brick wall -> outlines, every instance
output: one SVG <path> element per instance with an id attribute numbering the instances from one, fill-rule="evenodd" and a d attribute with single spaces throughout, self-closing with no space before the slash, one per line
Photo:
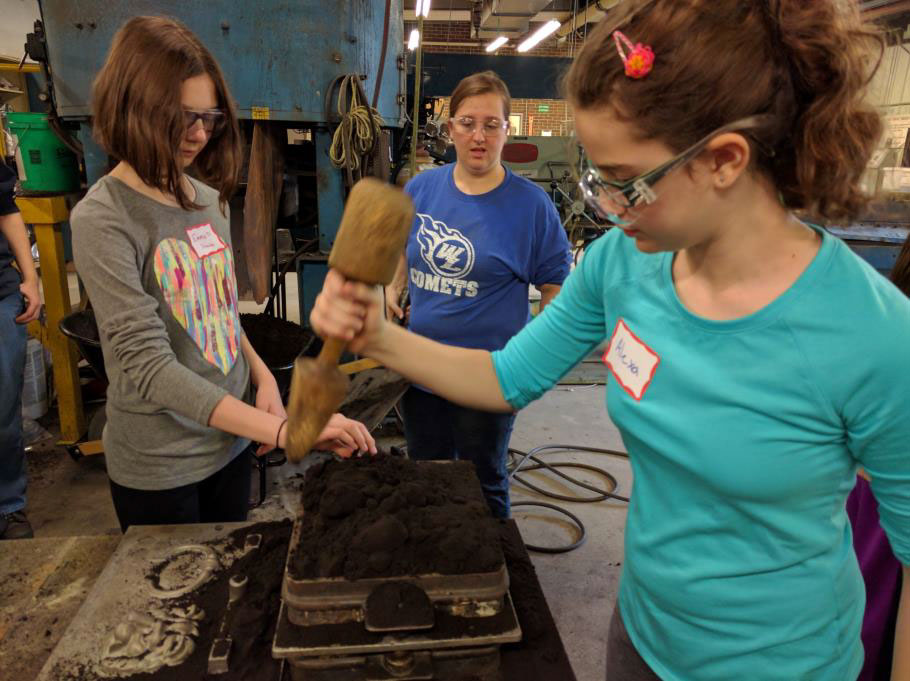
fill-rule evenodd
<path id="1" fill-rule="evenodd" d="M 514 134 L 521 135 L 541 135 L 542 131 L 549 130 L 554 136 L 565 135 L 570 132 L 570 128 L 566 121 L 571 116 L 571 108 L 564 100 L 544 99 L 512 99 L 511 114 L 521 114 L 521 129 Z M 449 98 L 445 97 L 438 102 L 436 111 L 442 121 L 446 120 L 450 117 L 449 106 Z M 547 112 L 539 112 L 540 105 L 550 108 Z"/>
<path id="2" fill-rule="evenodd" d="M 522 114 L 520 135 L 538 134 L 549 129 L 554 136 L 568 133 L 566 122 L 571 113 L 569 105 L 563 100 L 512 99 L 512 114 Z M 434 43 L 454 43 L 449 45 L 424 45 L 424 52 L 471 54 L 486 54 L 485 45 L 489 43 L 490 39 L 478 40 L 471 37 L 471 23 L 464 21 L 449 22 L 441 21 L 425 21 L 423 41 Z M 498 49 L 495 54 L 505 59 L 520 58 L 524 55 L 551 57 L 572 57 L 573 49 L 570 38 L 560 43 L 552 36 L 526 53 L 518 53 L 515 49 L 521 40 L 511 40 L 508 46 Z M 449 98 L 445 98 L 437 106 L 437 111 L 445 121 L 449 116 L 448 108 Z M 416 28 L 416 22 L 405 22 L 404 38 L 406 42 L 412 29 Z M 545 112 L 538 111 L 540 106 L 546 106 L 549 110 Z M 576 42 L 574 52 L 581 48 L 581 42 Z M 536 29 L 538 25 L 532 24 L 529 33 Z"/>

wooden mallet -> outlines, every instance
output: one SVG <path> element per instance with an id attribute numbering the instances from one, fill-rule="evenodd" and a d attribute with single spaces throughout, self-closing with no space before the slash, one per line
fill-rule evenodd
<path id="1" fill-rule="evenodd" d="M 414 215 L 413 204 L 408 196 L 396 187 L 372 178 L 364 178 L 354 185 L 347 200 L 338 234 L 327 263 L 347 278 L 371 285 L 391 283 L 405 246 Z M 348 390 L 348 378 L 336 367 L 347 343 L 341 340 L 328 338 L 316 359 L 300 357 L 296 360 L 292 377 L 288 408 L 286 455 L 292 461 L 298 461 L 307 455 L 330 418 L 339 408 Z"/>

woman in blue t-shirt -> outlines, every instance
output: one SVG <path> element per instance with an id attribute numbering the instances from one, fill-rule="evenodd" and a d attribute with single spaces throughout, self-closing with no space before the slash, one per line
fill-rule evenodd
<path id="1" fill-rule="evenodd" d="M 318 333 L 348 339 L 352 347 L 457 403 L 508 413 L 537 398 L 602 340 L 607 339 L 607 405 L 628 450 L 636 483 L 626 522 L 623 574 L 608 637 L 608 680 L 718 681 L 853 681 L 862 668 L 864 591 L 844 503 L 860 466 L 868 473 L 885 532 L 906 578 L 910 571 L 910 428 L 906 396 L 910 378 L 910 300 L 839 241 L 795 215 L 841 221 L 857 215 L 867 203 L 859 182 L 882 131 L 879 113 L 863 99 L 882 45 L 878 35 L 860 25 L 855 4 L 832 0 L 630 0 L 617 6 L 589 36 L 565 80 L 579 138 L 591 163 L 579 181 L 589 203 L 617 227 L 593 244 L 547 310 L 497 352 L 447 347 L 383 322 L 378 293 L 330 271 L 311 318 Z M 910 590 L 904 590 L 899 607 L 892 680 L 910 680 Z"/>
<path id="2" fill-rule="evenodd" d="M 543 190 L 502 166 L 501 155 L 507 136 L 510 102 L 508 89 L 500 78 L 490 71 L 470 75 L 461 81 L 451 96 L 449 127 L 457 158 L 456 163 L 420 173 L 405 186 L 417 209 L 414 224 L 395 279 L 386 291 L 389 316 L 404 317 L 397 300 L 406 285 L 410 300 L 409 328 L 418 334 L 449 345 L 492 351 L 499 349 L 530 320 L 528 296 L 529 283 L 540 289 L 542 310 L 557 293 L 569 272 L 570 254 L 568 241 L 553 203 Z M 409 456 L 416 459 L 466 459 L 474 462 L 489 506 L 496 517 L 508 517 L 510 508 L 506 456 L 515 415 L 488 412 L 454 404 L 427 387 L 416 385 L 405 394 L 402 403 Z"/>

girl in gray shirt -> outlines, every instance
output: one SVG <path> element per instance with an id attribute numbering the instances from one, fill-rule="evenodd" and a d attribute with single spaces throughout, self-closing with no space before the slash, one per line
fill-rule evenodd
<path id="1" fill-rule="evenodd" d="M 95 309 L 109 382 L 106 425 L 103 437 L 114 503 L 123 531 L 130 525 L 245 520 L 250 480 L 250 440 L 261 443 L 257 455 L 284 445 L 287 416 L 275 380 L 240 328 L 227 202 L 237 185 L 243 150 L 233 102 L 216 61 L 194 34 L 176 20 L 158 17 L 135 17 L 119 30 L 93 88 L 93 131 L 98 142 L 119 164 L 89 190 L 72 214 L 74 260 Z M 336 413 L 316 445 L 346 456 L 357 450 L 375 451 L 375 443 L 363 425 Z M 184 173 L 191 166 L 206 184 Z"/>

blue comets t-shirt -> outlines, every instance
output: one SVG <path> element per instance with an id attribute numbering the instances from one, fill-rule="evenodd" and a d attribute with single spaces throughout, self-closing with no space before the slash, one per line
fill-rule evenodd
<path id="1" fill-rule="evenodd" d="M 528 285 L 561 284 L 568 275 L 571 258 L 569 244 L 553 202 L 541 188 L 506 169 L 503 183 L 483 195 L 466 195 L 455 186 L 453 175 L 454 163 L 420 173 L 404 189 L 413 198 L 416 214 L 407 247 L 409 291 L 411 304 L 410 329 L 419 334 L 450 345 L 491 350 L 499 349 L 529 321 Z"/>

